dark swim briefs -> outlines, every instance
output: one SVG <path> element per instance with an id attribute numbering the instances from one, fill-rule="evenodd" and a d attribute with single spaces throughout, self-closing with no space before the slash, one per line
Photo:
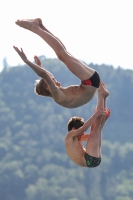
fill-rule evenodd
<path id="1" fill-rule="evenodd" d="M 86 163 L 89 168 L 93 168 L 98 166 L 99 164 L 100 166 L 101 161 L 101 157 L 98 158 L 91 156 L 85 152 L 84 157 L 86 161 Z"/>
<path id="2" fill-rule="evenodd" d="M 95 71 L 93 75 L 91 76 L 93 77 L 88 78 L 90 79 L 84 80 L 83 79 L 82 84 L 86 85 L 90 85 L 94 87 L 98 88 L 100 84 L 100 78 L 99 74 Z"/>

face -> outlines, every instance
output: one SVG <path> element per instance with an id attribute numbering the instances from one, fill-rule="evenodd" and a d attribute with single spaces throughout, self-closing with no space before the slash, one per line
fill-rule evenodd
<path id="1" fill-rule="evenodd" d="M 48 88 L 47 83 L 43 80 L 45 79 L 41 79 L 40 82 L 48 91 Z M 58 82 L 53 76 L 52 78 L 53 82 L 58 86 L 62 85 L 59 83 L 61 82 Z"/>
<path id="2" fill-rule="evenodd" d="M 59 88 L 61 84 L 60 85 L 60 81 L 59 83 L 54 77 L 53 74 L 48 71 L 47 72 L 47 73 L 49 76 Z"/>
<path id="3" fill-rule="evenodd" d="M 41 78 L 40 83 L 46 90 L 47 88 L 47 84 L 44 80 L 43 78 L 42 80 Z"/>
<path id="4" fill-rule="evenodd" d="M 38 84 L 38 94 L 41 95 L 46 96 L 50 96 L 50 95 L 47 84 L 43 79 L 41 79 Z"/>
<path id="5" fill-rule="evenodd" d="M 40 83 L 45 89 L 45 90 L 49 91 L 47 83 L 43 80 L 45 79 L 41 79 L 40 82 Z M 60 87 L 61 83 L 60 85 L 60 81 L 59 83 L 53 76 L 52 78 L 53 82 L 57 85 L 56 86 Z"/>

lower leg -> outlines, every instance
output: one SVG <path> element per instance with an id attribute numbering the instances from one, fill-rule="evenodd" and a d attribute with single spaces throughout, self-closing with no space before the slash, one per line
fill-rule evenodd
<path id="1" fill-rule="evenodd" d="M 106 99 L 109 94 L 108 90 L 105 88 L 105 86 L 101 80 L 100 85 L 98 89 L 98 96 L 97 105 L 95 109 L 96 110 L 100 109 L 102 107 L 104 110 L 106 107 Z M 92 125 L 91 127 L 91 131 L 95 125 L 95 124 L 99 124 L 100 126 L 100 121 L 101 121 L 103 117 L 102 116 L 98 118 L 97 119 Z"/>
<path id="2" fill-rule="evenodd" d="M 104 126 L 106 121 L 110 115 L 110 109 L 106 108 L 106 112 L 105 117 L 104 115 L 101 121 L 100 128 L 101 126 L 101 132 Z M 99 146 L 100 150 L 101 149 L 102 137 L 101 139 L 102 135 L 100 133 Z M 106 100 L 105 99 L 105 101 L 106 101 Z"/>
<path id="3" fill-rule="evenodd" d="M 100 120 L 102 121 L 97 121 L 96 119 L 95 125 L 96 127 L 98 123 L 99 124 L 99 128 L 101 128 L 101 132 L 103 128 L 106 121 L 110 115 L 110 110 L 108 109 L 106 109 L 106 99 L 109 94 L 108 90 L 107 90 L 105 85 L 101 80 L 100 86 L 98 90 L 98 96 L 99 94 L 98 98 L 97 109 L 99 109 L 102 105 L 103 107 L 106 111 L 106 112 L 105 116 L 101 116 L 99 120 Z M 99 146 L 101 149 L 101 142 L 102 138 L 100 137 L 102 137 L 100 133 L 99 135 L 100 136 L 99 141 Z M 99 96 L 103 93 L 104 93 L 104 94 L 103 98 Z"/>
<path id="4" fill-rule="evenodd" d="M 39 24 L 39 23 L 36 19 L 34 20 L 17 20 L 16 24 L 19 25 L 19 26 L 29 30 L 30 31 L 38 35 L 53 49 L 57 55 L 58 57 L 58 53 L 61 51 L 62 51 L 66 50 L 64 49 L 64 45 L 63 45 L 51 34 L 50 33 L 49 31 L 48 33 L 48 29 L 46 32 L 45 28 L 42 29 Z"/>
<path id="5" fill-rule="evenodd" d="M 86 147 L 86 151 L 92 156 L 97 157 L 101 156 L 101 132 L 105 122 L 105 116 L 101 116 L 97 118 L 93 124 L 91 128 L 91 130 L 87 143 Z M 109 94 L 109 93 L 106 88 L 104 88 L 102 83 L 101 81 L 98 91 L 98 101 L 96 109 L 98 109 L 102 107 L 105 108 L 104 106 L 105 104 L 106 98 Z"/>
<path id="6" fill-rule="evenodd" d="M 39 22 L 35 19 L 33 20 L 19 20 L 15 23 L 19 26 L 29 30 L 34 33 L 40 36 L 55 52 L 57 56 L 61 61 L 65 63 L 68 68 L 73 74 L 79 78 L 79 79 L 84 80 L 89 79 L 94 73 L 96 71 L 88 67 L 83 63 L 81 62 L 66 51 L 66 49 L 60 40 L 58 39 L 52 34 L 43 26 L 40 27 Z"/>
<path id="7" fill-rule="evenodd" d="M 66 50 L 66 48 L 63 43 L 58 39 L 60 38 L 58 38 L 54 35 L 47 29 L 46 28 L 43 24 L 41 19 L 40 18 L 36 18 L 36 19 L 39 23 L 40 28 L 52 35 L 54 37 L 61 43 L 65 50 Z"/>
<path id="8" fill-rule="evenodd" d="M 109 94 L 108 90 L 106 89 L 105 84 L 101 81 L 100 80 L 100 85 L 98 89 L 98 97 L 96 109 L 102 108 L 100 107 L 106 108 L 106 99 Z"/>

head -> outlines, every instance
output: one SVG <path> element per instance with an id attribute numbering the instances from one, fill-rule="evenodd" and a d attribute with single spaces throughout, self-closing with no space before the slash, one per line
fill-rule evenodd
<path id="1" fill-rule="evenodd" d="M 76 116 L 75 116 L 71 118 L 70 119 L 68 122 L 68 131 L 71 131 L 73 129 L 77 129 L 84 125 L 84 119 Z"/>
<path id="2" fill-rule="evenodd" d="M 35 86 L 34 90 L 37 95 L 46 96 L 52 97 L 51 96 L 51 95 L 48 89 L 47 83 L 42 79 L 40 80 L 36 80 L 35 82 Z"/>

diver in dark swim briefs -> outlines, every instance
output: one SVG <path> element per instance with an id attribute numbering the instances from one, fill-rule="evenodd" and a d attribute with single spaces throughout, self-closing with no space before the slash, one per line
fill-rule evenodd
<path id="1" fill-rule="evenodd" d="M 41 77 L 41 79 L 37 81 L 36 82 L 35 90 L 36 94 L 43 96 L 52 97 L 55 102 L 64 107 L 71 108 L 75 108 L 83 105 L 89 102 L 94 96 L 99 86 L 100 82 L 100 78 L 98 73 L 93 69 L 89 67 L 82 62 L 77 59 L 68 52 L 63 44 L 60 40 L 44 27 L 40 18 L 36 18 L 38 19 L 22 20 L 18 20 L 17 19 L 16 24 L 21 27 L 27 29 L 41 37 L 55 52 L 57 56 L 67 67 L 71 72 L 81 80 L 81 84 L 79 85 L 71 85 L 67 87 L 62 87 L 60 83 L 54 77 L 51 73 L 43 68 L 37 56 L 34 57 L 36 64 L 30 62 L 22 49 L 22 47 L 20 51 L 15 45 L 14 48 L 21 58 L 27 65 L 31 67 L 31 68 L 37 75 Z"/>

